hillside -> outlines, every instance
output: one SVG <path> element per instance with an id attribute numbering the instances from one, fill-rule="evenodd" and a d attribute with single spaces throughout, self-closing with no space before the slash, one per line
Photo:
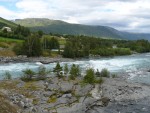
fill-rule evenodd
<path id="1" fill-rule="evenodd" d="M 15 27 L 17 26 L 18 25 L 12 22 L 7 20 L 0 17 L 0 29 L 5 26 L 14 27 Z"/>
<path id="2" fill-rule="evenodd" d="M 77 35 L 82 35 L 91 36 L 107 38 L 127 39 L 131 40 L 142 39 L 146 39 L 150 40 L 150 34 L 131 33 L 119 31 L 113 28 L 105 26 L 92 26 L 88 25 L 72 24 L 58 20 L 51 20 L 43 18 L 30 18 L 26 19 L 16 19 L 14 22 L 17 24 L 24 25 L 22 26 L 29 27 L 32 31 L 36 31 L 41 30 L 46 33 L 62 34 Z"/>
<path id="3" fill-rule="evenodd" d="M 41 18 L 43 19 L 33 18 L 29 18 L 27 19 L 17 19 L 16 18 L 15 23 L 18 24 L 28 27 L 33 31 L 36 31 L 41 30 L 46 33 L 62 34 L 79 35 L 83 35 L 92 36 L 108 38 L 121 38 L 120 36 L 115 33 L 114 34 L 115 29 L 109 27 L 101 26 L 92 26 L 76 24 L 69 24 L 69 23 L 58 20 L 52 20 Z"/>

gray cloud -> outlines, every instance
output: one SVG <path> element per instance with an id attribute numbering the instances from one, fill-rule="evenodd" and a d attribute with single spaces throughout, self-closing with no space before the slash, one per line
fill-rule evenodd
<path id="1" fill-rule="evenodd" d="M 25 18 L 36 17 L 40 18 L 41 17 L 53 19 L 60 19 L 68 22 L 75 23 L 91 25 L 103 25 L 113 27 L 119 30 L 122 30 L 136 32 L 150 32 L 149 25 L 150 27 L 150 12 L 150 1 L 148 0 L 85 0 L 87 1 L 79 0 L 28 0 L 6 0 L 5 2 L 13 2 L 17 5 L 13 7 L 15 7 L 19 10 L 15 11 L 11 11 L 5 6 L 1 6 L 0 4 L 0 11 L 1 9 L 0 15 L 5 18 L 9 19 L 20 18 Z M 0 1 L 4 2 L 4 0 L 0 0 Z"/>

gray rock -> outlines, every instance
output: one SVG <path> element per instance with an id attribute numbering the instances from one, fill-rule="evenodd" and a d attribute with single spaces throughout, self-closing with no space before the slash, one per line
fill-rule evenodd
<path id="1" fill-rule="evenodd" d="M 55 102 L 55 106 L 57 106 L 63 104 L 68 104 L 69 103 L 69 99 L 61 97 L 62 98 L 58 98 L 56 104 Z"/>
<path id="2" fill-rule="evenodd" d="M 60 90 L 65 93 L 67 92 L 71 92 L 73 87 L 73 83 L 71 82 L 66 81 L 62 81 L 60 84 Z"/>
<path id="3" fill-rule="evenodd" d="M 93 103 L 97 102 L 97 99 L 95 99 L 91 97 L 87 97 L 83 102 L 83 104 L 87 105 L 85 106 L 89 106 L 93 105 Z"/>
<path id="4" fill-rule="evenodd" d="M 65 106 L 63 107 L 57 108 L 57 113 L 85 113 L 85 108 L 86 110 L 85 106 L 86 107 L 85 105 L 84 107 L 82 103 L 77 103 L 72 106 L 70 107 Z"/>
<path id="5" fill-rule="evenodd" d="M 59 85 L 55 83 L 53 84 L 49 84 L 47 88 L 48 91 L 59 91 L 60 90 L 60 86 L 57 86 Z"/>
<path id="6" fill-rule="evenodd" d="M 72 96 L 71 92 L 70 94 L 65 94 L 61 97 L 67 98 L 71 98 Z"/>
<path id="7" fill-rule="evenodd" d="M 47 91 L 43 93 L 44 98 L 45 97 L 49 97 L 55 94 L 55 92 L 53 91 Z"/>
<path id="8" fill-rule="evenodd" d="M 89 84 L 83 87 L 80 86 L 82 85 L 76 85 L 75 92 L 76 95 L 80 96 L 84 96 L 90 93 L 90 92 L 94 87 L 95 86 Z"/>
<path id="9" fill-rule="evenodd" d="M 18 85 L 17 83 L 17 87 L 20 88 L 24 86 L 25 84 L 25 82 L 21 81 L 20 81 Z"/>

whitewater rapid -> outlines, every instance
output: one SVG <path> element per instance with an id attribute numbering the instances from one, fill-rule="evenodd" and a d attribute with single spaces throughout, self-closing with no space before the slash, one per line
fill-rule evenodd
<path id="1" fill-rule="evenodd" d="M 127 56 L 122 56 L 109 58 L 105 58 L 80 60 L 73 62 L 64 62 L 60 63 L 61 65 L 62 66 L 67 63 L 69 67 L 73 64 L 76 64 L 80 66 L 84 73 L 84 70 L 91 67 L 95 69 L 96 70 L 98 69 L 100 72 L 103 68 L 107 68 L 110 72 L 115 73 L 125 73 L 128 75 L 128 79 L 135 82 L 147 83 L 150 84 L 150 72 L 147 71 L 150 70 L 150 53 L 145 53 L 147 54 L 138 54 Z M 36 63 L 14 63 L 0 64 L 0 79 L 3 79 L 6 72 L 8 72 L 13 76 L 11 77 L 15 78 L 19 77 L 23 75 L 22 71 L 26 69 L 31 69 L 35 71 L 36 72 L 40 66 L 45 66 L 48 71 L 52 71 L 56 64 L 57 63 L 43 64 L 39 62 L 34 62 Z"/>

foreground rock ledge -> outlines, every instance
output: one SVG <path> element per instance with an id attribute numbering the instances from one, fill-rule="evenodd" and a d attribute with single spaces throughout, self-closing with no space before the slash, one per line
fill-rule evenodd
<path id="1" fill-rule="evenodd" d="M 3 101 L 8 101 L 6 102 L 10 104 L 10 107 L 15 108 L 13 113 L 30 113 L 28 112 L 35 113 L 90 113 L 125 113 L 129 112 L 134 113 L 149 113 L 150 109 L 150 88 L 149 86 L 135 83 L 129 83 L 125 81 L 118 78 L 113 79 L 109 78 L 104 78 L 104 82 L 102 85 L 98 84 L 93 85 L 89 84 L 85 85 L 81 85 L 80 82 L 81 78 L 77 78 L 76 80 L 72 81 L 70 80 L 66 77 L 62 79 L 58 79 L 57 77 L 52 77 L 42 81 L 24 82 L 20 80 L 18 80 L 0 81 L 0 93 L 4 95 Z M 0 110 L 3 109 L 1 105 Z M 8 113 L 10 112 L 6 112 L 4 113 Z"/>

